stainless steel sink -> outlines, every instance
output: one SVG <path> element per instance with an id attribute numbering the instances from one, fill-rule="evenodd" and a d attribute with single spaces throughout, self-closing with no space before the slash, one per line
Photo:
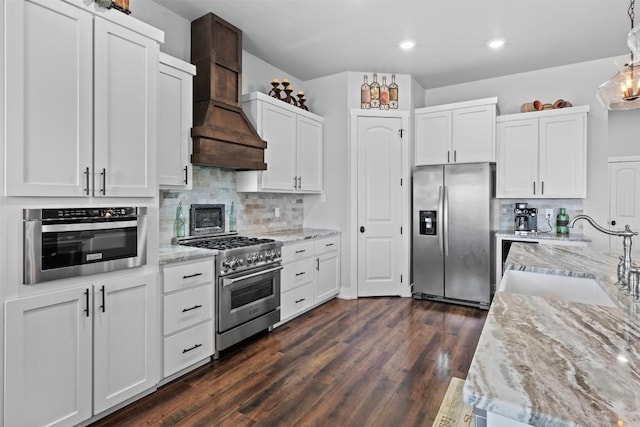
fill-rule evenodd
<path id="1" fill-rule="evenodd" d="M 514 270 L 507 270 L 504 275 L 500 284 L 499 291 L 511 292 L 513 293 L 543 297 L 553 299 L 561 299 L 579 303 L 612 307 L 616 307 L 615 303 L 593 278 L 582 278 Z"/>

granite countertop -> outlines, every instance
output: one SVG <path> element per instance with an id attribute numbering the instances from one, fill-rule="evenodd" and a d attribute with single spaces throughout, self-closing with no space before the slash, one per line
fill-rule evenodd
<path id="1" fill-rule="evenodd" d="M 341 232 L 337 230 L 308 228 L 303 228 L 305 229 L 283 231 L 267 233 L 254 233 L 255 237 L 270 238 L 283 242 L 283 244 L 289 244 L 308 239 L 328 237 L 341 234 Z"/>
<path id="2" fill-rule="evenodd" d="M 283 231 L 267 233 L 259 233 L 249 232 L 240 234 L 254 237 L 275 239 L 286 244 L 292 243 L 307 239 L 320 238 L 332 236 L 341 234 L 340 231 L 325 229 L 303 228 L 305 229 Z M 159 247 L 159 262 L 161 265 L 167 263 L 185 261 L 198 258 L 214 256 L 218 254 L 218 250 L 205 249 L 179 245 L 164 245 Z"/>
<path id="3" fill-rule="evenodd" d="M 217 250 L 205 249 L 186 246 L 178 245 L 164 245 L 159 247 L 159 264 L 161 265 L 174 262 L 186 261 L 199 258 L 215 256 L 218 252 Z"/>
<path id="4" fill-rule="evenodd" d="M 619 306 L 607 307 L 497 291 L 487 317 L 464 387 L 464 400 L 472 406 L 535 426 L 577 426 L 640 425 L 640 305 L 615 287 L 618 255 L 590 247 L 515 244 L 507 257 L 506 268 L 545 273 L 594 278 Z"/>
<path id="5" fill-rule="evenodd" d="M 524 235 L 520 234 L 516 234 L 514 229 L 501 229 L 496 232 L 496 236 L 502 238 L 507 238 L 516 240 L 551 240 L 583 242 L 591 242 L 591 239 L 580 233 L 571 233 L 564 235 L 559 235 L 554 232 L 545 233 L 539 232 L 534 232 Z"/>

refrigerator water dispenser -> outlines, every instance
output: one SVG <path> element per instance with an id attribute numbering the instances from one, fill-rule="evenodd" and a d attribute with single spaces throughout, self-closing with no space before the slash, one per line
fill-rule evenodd
<path id="1" fill-rule="evenodd" d="M 437 211 L 431 210 L 426 211 L 419 211 L 420 219 L 420 229 L 419 233 L 422 235 L 437 235 L 437 226 L 436 228 L 437 220 Z"/>

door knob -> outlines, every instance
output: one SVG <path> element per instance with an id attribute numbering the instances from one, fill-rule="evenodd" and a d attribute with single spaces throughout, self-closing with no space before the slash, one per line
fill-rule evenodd
<path id="1" fill-rule="evenodd" d="M 616 224 L 616 221 L 614 220 L 613 220 L 609 223 L 613 226 L 617 225 Z"/>
<path id="2" fill-rule="evenodd" d="M 365 232 L 365 227 L 363 226 L 360 227 L 360 232 L 363 233 Z"/>

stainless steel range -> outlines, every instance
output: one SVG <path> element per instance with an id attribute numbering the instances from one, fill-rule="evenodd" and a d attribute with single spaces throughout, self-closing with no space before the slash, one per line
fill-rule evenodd
<path id="1" fill-rule="evenodd" d="M 179 244 L 189 246 L 219 250 L 219 254 L 216 258 L 216 302 L 217 308 L 216 337 L 216 358 L 219 352 L 265 329 L 271 329 L 274 324 L 280 321 L 280 291 L 281 249 L 282 243 L 271 239 L 264 239 L 240 236 L 236 234 L 216 234 L 179 239 Z"/>

